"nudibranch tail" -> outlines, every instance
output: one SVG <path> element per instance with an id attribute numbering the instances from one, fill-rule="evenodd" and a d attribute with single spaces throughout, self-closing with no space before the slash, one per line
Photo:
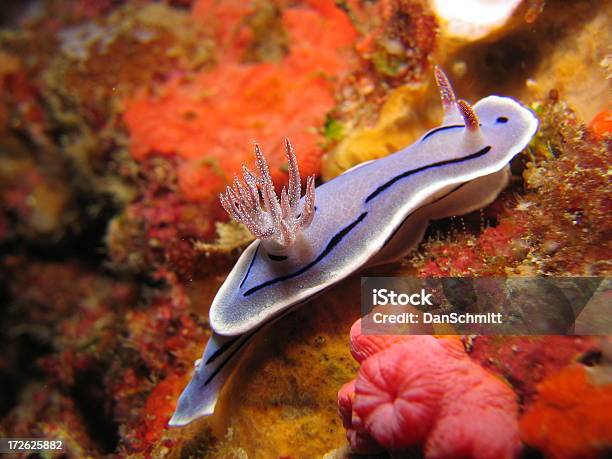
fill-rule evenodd
<path id="1" fill-rule="evenodd" d="M 183 426 L 198 418 L 213 414 L 220 392 L 231 373 L 235 362 L 239 360 L 242 349 L 252 337 L 254 333 L 233 337 L 226 337 L 213 333 L 208 342 L 201 358 L 195 364 L 195 370 L 191 380 L 179 398 L 175 412 L 167 424 L 172 427 Z"/>
<path id="2" fill-rule="evenodd" d="M 314 215 L 315 187 L 314 176 L 308 177 L 303 204 L 300 203 L 301 189 L 301 182 L 297 159 L 290 142 L 286 139 L 285 146 L 288 163 L 289 184 L 281 190 L 280 201 L 275 191 L 270 172 L 269 167 L 259 146 L 255 145 L 257 176 L 245 166 L 243 166 L 243 182 L 235 175 L 233 185 L 227 187 L 225 193 L 220 194 L 220 200 L 223 207 L 230 216 L 237 221 L 243 223 L 255 237 L 265 242 L 269 241 L 278 249 L 290 246 L 295 240 L 300 232 L 311 224 Z"/>

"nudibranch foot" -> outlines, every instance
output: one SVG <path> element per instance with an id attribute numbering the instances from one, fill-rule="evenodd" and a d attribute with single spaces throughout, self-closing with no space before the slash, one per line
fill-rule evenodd
<path id="1" fill-rule="evenodd" d="M 263 241 L 269 252 L 282 252 L 284 248 L 293 244 L 299 233 L 311 224 L 314 214 L 314 203 L 315 195 L 314 176 L 308 177 L 306 185 L 306 191 L 303 202 L 300 201 L 301 193 L 301 181 L 296 157 L 290 142 L 286 139 L 285 146 L 288 163 L 288 172 L 289 176 L 288 187 L 283 187 L 278 200 L 271 177 L 269 167 L 262 152 L 256 143 L 255 147 L 257 176 L 243 165 L 243 182 L 235 175 L 232 187 L 228 186 L 225 193 L 220 194 L 221 204 L 228 214 L 237 221 L 243 223 L 255 237 Z"/>

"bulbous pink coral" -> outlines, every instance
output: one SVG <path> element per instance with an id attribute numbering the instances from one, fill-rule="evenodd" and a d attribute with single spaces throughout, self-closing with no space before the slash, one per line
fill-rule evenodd
<path id="1" fill-rule="evenodd" d="M 482 459 L 510 459 L 518 456 L 521 449 L 518 422 L 518 408 L 514 392 L 504 383 L 472 361 L 466 359 L 450 365 L 444 382 L 445 392 L 439 416 L 425 444 L 425 457 L 429 459 L 471 458 Z"/>
<path id="2" fill-rule="evenodd" d="M 353 449 L 357 452 L 364 452 L 362 453 L 374 452 L 382 449 L 372 438 L 365 429 L 362 421 L 353 410 L 355 394 L 355 379 L 344 385 L 338 393 L 338 409 L 343 420 L 343 424 L 347 431 L 347 437 Z"/>
<path id="3" fill-rule="evenodd" d="M 447 458 L 466 457 L 479 459 L 516 457 L 520 451 L 515 395 L 511 389 L 468 358 L 457 339 L 437 339 L 431 336 L 387 336 L 361 335 L 360 320 L 351 329 L 351 353 L 362 364 L 356 379 L 344 386 L 339 393 L 339 410 L 347 429 L 347 435 L 353 449 L 365 451 L 375 443 L 392 452 L 415 446 L 423 446 L 426 458 Z"/>
<path id="4" fill-rule="evenodd" d="M 374 354 L 396 343 L 406 341 L 406 335 L 363 335 L 361 329 L 361 320 L 357 320 L 352 326 L 350 332 L 350 350 L 352 355 L 357 362 L 361 363 L 369 357 Z"/>
<path id="5" fill-rule="evenodd" d="M 420 343 L 410 341 L 396 344 L 375 354 L 363 362 L 355 386 L 355 399 L 354 410 L 363 421 L 367 432 L 381 445 L 390 450 L 401 450 L 413 445 L 422 444 L 431 430 L 439 412 L 442 389 L 439 383 L 440 373 L 428 365 L 418 365 L 419 361 L 437 360 L 440 356 L 439 348 L 427 345 L 423 339 L 419 339 Z M 408 359 L 413 362 L 407 372 Z M 419 336 L 418 338 L 436 339 L 428 336 Z M 418 353 L 422 343 L 426 346 Z"/>

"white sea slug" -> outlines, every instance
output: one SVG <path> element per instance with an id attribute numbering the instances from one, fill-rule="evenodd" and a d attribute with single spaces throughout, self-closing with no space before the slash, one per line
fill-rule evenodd
<path id="1" fill-rule="evenodd" d="M 479 100 L 472 108 L 466 101 L 457 100 L 444 73 L 436 67 L 435 73 L 444 109 L 444 122 L 412 145 L 384 158 L 362 164 L 315 189 L 314 178 L 308 178 L 305 197 L 300 198 L 301 188 L 297 162 L 290 143 L 286 143 L 289 166 L 289 185 L 277 198 L 264 156 L 256 146 L 257 175 L 245 168 L 243 182 L 237 178 L 221 197 L 221 202 L 231 216 L 246 225 L 258 239 L 245 250 L 219 290 L 210 308 L 210 322 L 213 332 L 191 380 L 180 397 L 170 425 L 184 425 L 200 417 L 212 414 L 220 391 L 249 340 L 265 326 L 334 284 L 365 267 L 392 261 L 405 256 L 421 241 L 429 221 L 470 212 L 490 204 L 509 183 L 509 161 L 525 148 L 537 130 L 538 122 L 533 113 L 512 98 L 492 96 Z"/>

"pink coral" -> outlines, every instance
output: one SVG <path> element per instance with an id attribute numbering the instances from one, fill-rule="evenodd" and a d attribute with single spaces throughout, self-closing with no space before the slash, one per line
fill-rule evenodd
<path id="1" fill-rule="evenodd" d="M 361 323 L 357 320 L 351 331 L 351 352 L 361 365 L 357 378 L 341 388 L 338 395 L 339 410 L 351 445 L 357 451 L 366 452 L 382 447 L 390 451 L 399 451 L 418 446 L 423 447 L 426 458 L 447 458 L 466 457 L 482 459 L 515 457 L 521 452 L 517 418 L 518 410 L 515 395 L 509 387 L 468 358 L 459 341 L 455 339 L 437 339 L 432 336 L 369 336 L 361 334 Z"/>
<path id="2" fill-rule="evenodd" d="M 404 341 L 405 336 L 399 335 L 391 335 L 387 336 L 383 335 L 363 335 L 361 329 L 361 320 L 357 320 L 350 329 L 350 348 L 352 356 L 357 362 L 361 363 L 374 354 L 398 342 Z"/>

